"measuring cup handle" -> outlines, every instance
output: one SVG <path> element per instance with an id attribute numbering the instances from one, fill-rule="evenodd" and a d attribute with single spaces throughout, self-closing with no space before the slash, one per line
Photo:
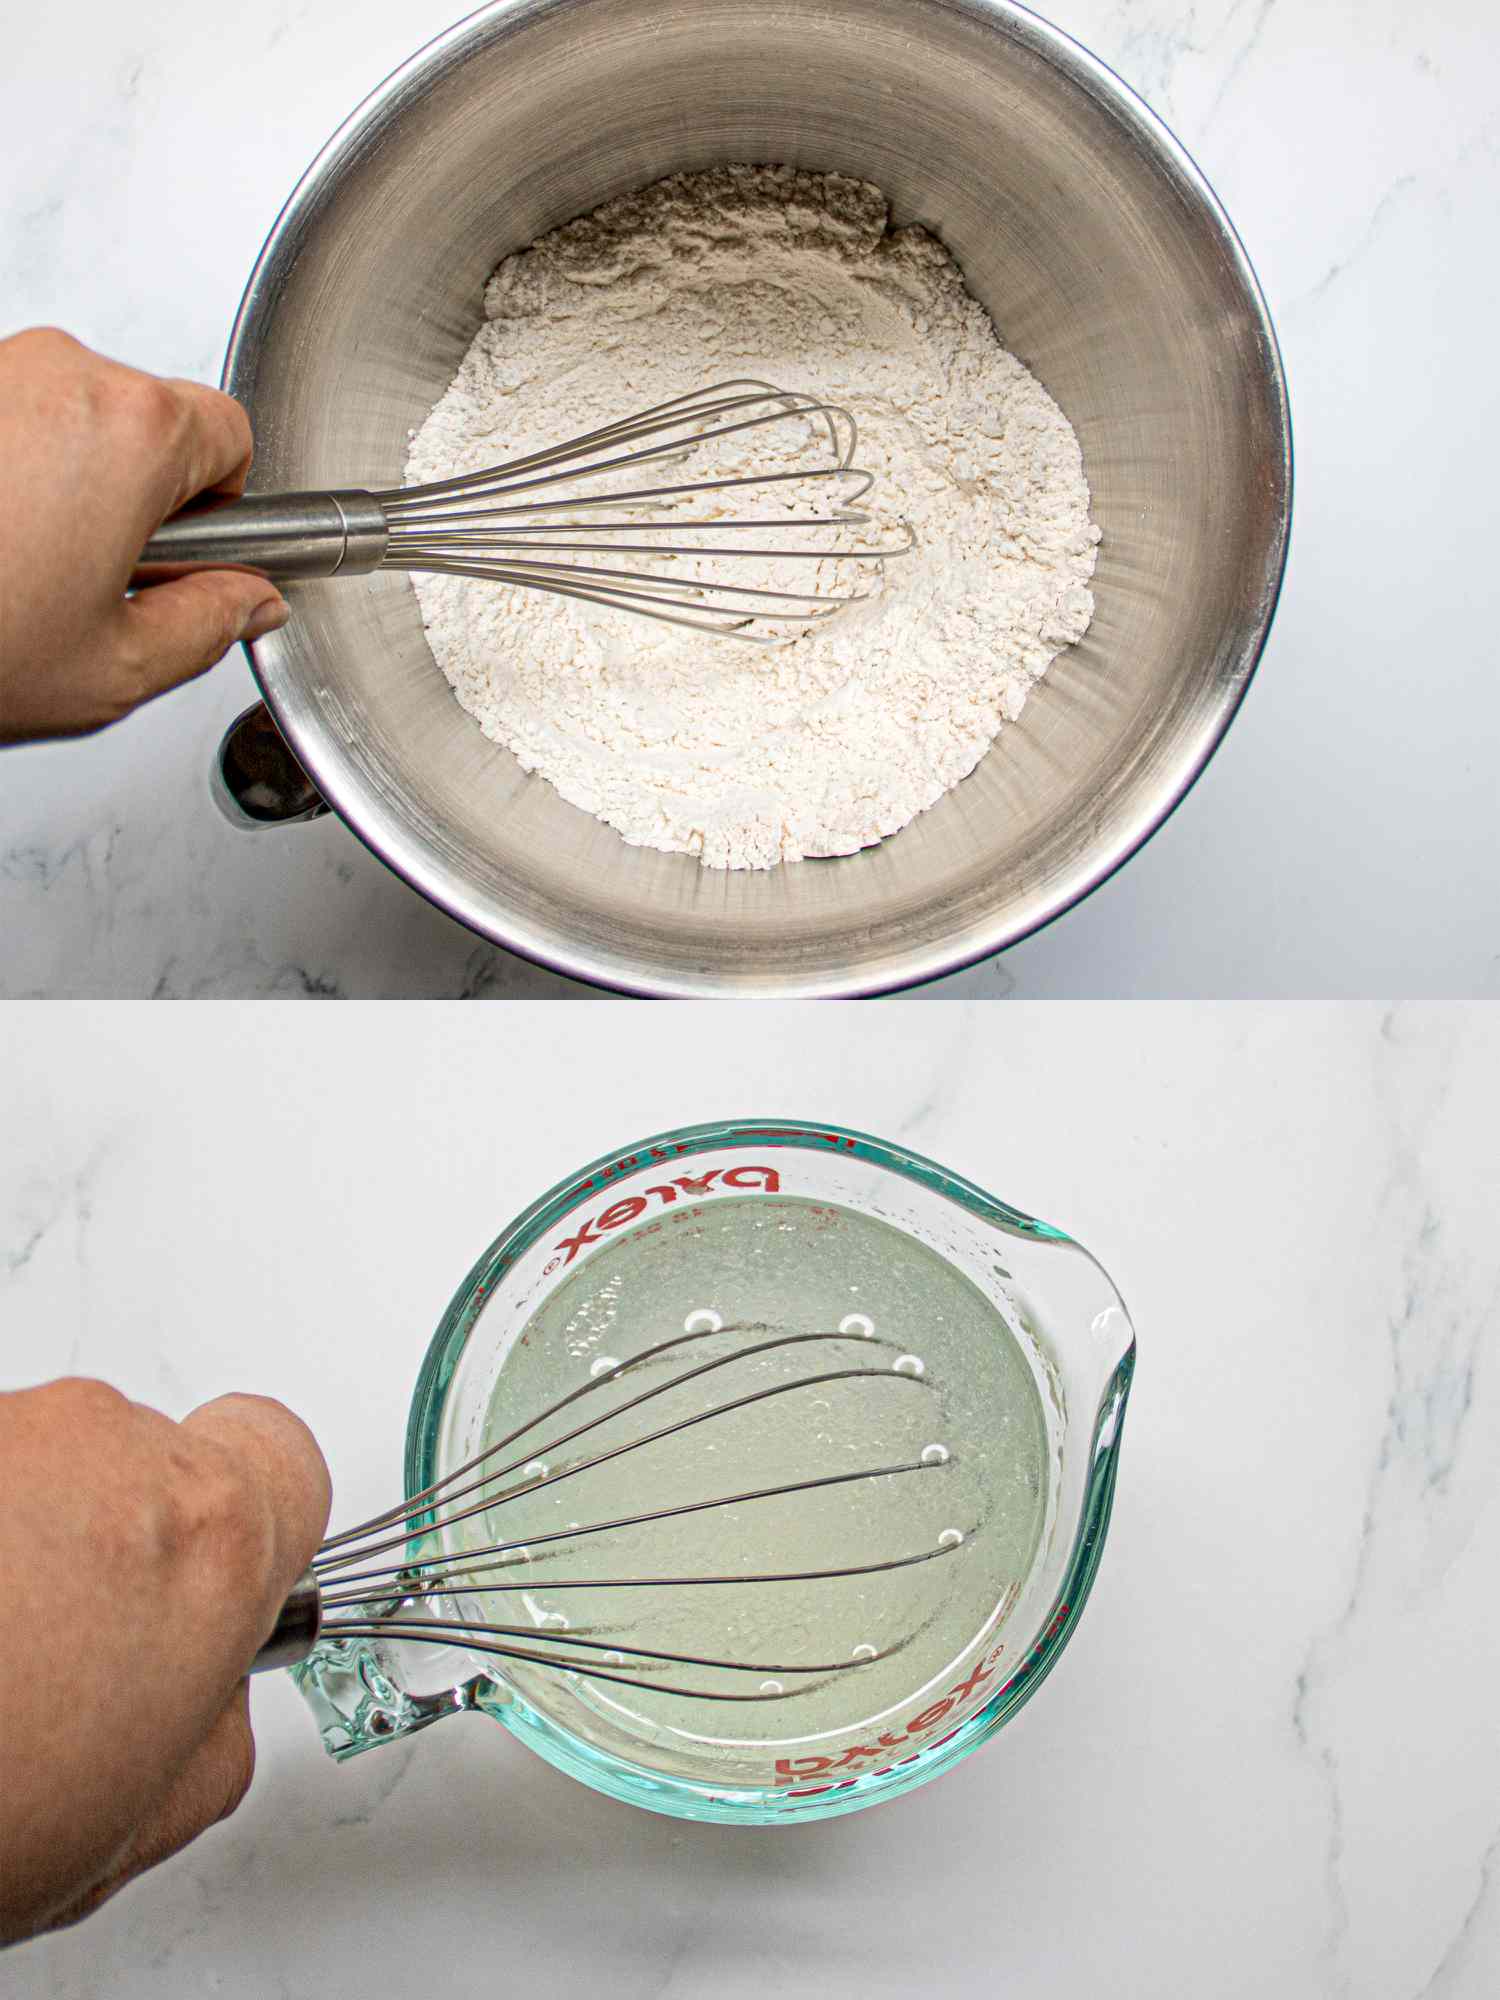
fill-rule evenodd
<path id="1" fill-rule="evenodd" d="M 325 1631 L 306 1655 L 290 1667 L 291 1676 L 312 1711 L 326 1752 L 340 1761 L 414 1733 L 449 1715 L 486 1707 L 494 1691 L 493 1682 L 468 1670 L 467 1677 L 429 1692 L 415 1693 L 405 1683 L 406 1664 L 399 1656 L 401 1649 L 364 1636 L 338 1637 Z"/>
<path id="2" fill-rule="evenodd" d="M 244 831 L 311 821 L 326 814 L 330 809 L 280 733 L 263 701 L 244 711 L 226 732 L 220 743 L 211 779 L 214 800 L 229 822 Z"/>

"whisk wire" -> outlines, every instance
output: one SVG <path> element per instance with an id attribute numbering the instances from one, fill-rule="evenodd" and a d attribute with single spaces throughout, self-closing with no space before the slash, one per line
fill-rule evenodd
<path id="1" fill-rule="evenodd" d="M 800 409 L 794 412 L 780 412 L 702 431 L 689 439 L 565 468 L 523 479 L 493 469 L 481 475 L 471 475 L 459 492 L 452 491 L 460 482 L 446 481 L 447 491 L 424 503 L 427 508 L 439 507 L 491 493 L 525 493 L 564 482 L 574 483 L 657 460 L 680 460 L 701 445 L 812 412 Z M 842 460 L 832 467 L 805 467 L 778 473 L 765 471 L 603 496 L 597 504 L 593 499 L 527 502 L 506 511 L 573 505 L 613 504 L 790 480 L 853 479 L 860 482 L 857 498 L 873 484 L 873 476 Z M 402 513 L 421 489 L 405 489 L 378 496 L 390 512 Z"/>
<path id="2" fill-rule="evenodd" d="M 499 584 L 761 646 L 785 645 L 871 595 L 886 562 L 913 545 L 867 546 L 873 516 L 860 507 L 875 475 L 854 463 L 860 429 L 850 409 L 819 396 L 739 377 L 683 395 L 569 439 L 476 471 L 408 487 L 254 495 L 177 515 L 150 536 L 136 569 L 140 581 L 225 565 L 257 570 L 276 581 L 410 571 Z M 701 479 L 643 480 L 642 469 L 682 465 L 706 449 L 730 454 Z M 775 565 L 811 561 L 819 566 L 809 591 L 780 589 Z M 637 556 L 662 565 L 648 589 L 639 570 L 600 567 L 588 556 Z M 723 508 L 752 504 L 752 488 L 773 504 L 773 516 L 724 517 Z M 785 452 L 744 453 L 775 426 L 788 426 Z M 747 563 L 763 566 L 756 585 L 735 584 L 733 572 Z"/>
<path id="3" fill-rule="evenodd" d="M 455 1618 L 426 1618 L 407 1621 L 393 1620 L 396 1625 L 406 1624 L 422 1637 L 428 1632 L 476 1632 L 488 1636 L 524 1639 L 532 1643 L 551 1643 L 576 1646 L 593 1652 L 624 1654 L 668 1664 L 703 1666 L 746 1672 L 804 1674 L 825 1674 L 839 1671 L 847 1662 L 797 1663 L 751 1661 L 641 1647 L 615 1638 L 595 1639 L 568 1629 L 553 1630 Z M 876 1653 L 873 1658 L 889 1657 L 890 1648 L 883 1654 Z M 325 1630 L 337 1630 L 337 1626 L 325 1626 Z"/>
<path id="4" fill-rule="evenodd" d="M 860 499 L 873 483 L 873 475 L 854 468 L 817 468 L 778 473 L 759 473 L 698 482 L 685 482 L 663 487 L 631 489 L 623 493 L 593 496 L 581 501 L 578 497 L 477 508 L 466 508 L 428 517 L 447 525 L 464 521 L 501 520 L 520 514 L 537 514 L 586 506 L 591 510 L 629 506 L 643 500 L 670 499 L 738 488 L 842 480 L 859 482 L 857 491 L 847 496 L 851 502 Z M 780 517 L 768 522 L 720 522 L 716 525 L 735 527 L 784 526 L 822 528 L 828 524 L 822 517 L 801 523 Z M 711 525 L 707 517 L 701 521 L 678 519 L 638 524 L 645 529 Z M 398 520 L 392 527 L 393 542 L 424 530 Z M 869 515 L 840 512 L 836 518 L 866 524 Z"/>
<path id="5" fill-rule="evenodd" d="M 920 1461 L 842 1472 L 741 1492 L 713 1499 L 681 1503 L 661 1509 L 553 1531 L 529 1534 L 524 1540 L 493 1544 L 472 1554 L 502 1556 L 550 1544 L 571 1541 L 617 1529 L 635 1527 L 717 1509 L 894 1474 L 927 1471 L 933 1468 Z M 445 1553 L 416 1558 L 380 1569 L 359 1571 L 337 1579 L 341 1585 L 413 1575 L 423 1569 L 447 1566 L 453 1559 Z M 378 1547 L 367 1552 L 372 1555 L 382 1552 Z"/>
<path id="6" fill-rule="evenodd" d="M 683 1686 L 666 1681 L 654 1681 L 630 1675 L 569 1656 L 550 1656 L 481 1637 L 465 1636 L 461 1642 L 467 1651 L 568 1672 L 582 1678 L 600 1680 L 678 1698 L 707 1701 L 762 1702 L 788 1698 L 789 1694 L 809 1692 L 806 1684 L 794 1689 L 743 1691 Z M 382 1621 L 368 1626 L 346 1625 L 334 1629 L 333 1636 L 342 1638 L 393 1639 L 421 1639 L 431 1643 L 430 1635 L 421 1629 L 405 1631 Z M 838 1671 L 849 1671 L 852 1664 L 845 1662 Z M 855 1670 L 869 1661 L 852 1663 Z"/>
<path id="7" fill-rule="evenodd" d="M 324 1542 L 316 1567 L 324 1567 L 323 1553 L 354 1541 L 363 1541 L 369 1534 L 399 1521 L 408 1525 L 422 1518 L 435 1496 L 584 1397 L 603 1392 L 629 1370 L 676 1347 L 723 1333 L 763 1329 L 737 1328 L 687 1332 L 624 1360 L 607 1375 L 592 1378 L 553 1403 L 532 1419 L 408 1501 L 403 1507 L 390 1509 Z M 789 1347 L 828 1341 L 863 1342 L 867 1337 L 820 1331 L 779 1335 L 741 1347 L 651 1387 L 517 1459 L 512 1464 L 489 1472 L 480 1480 L 449 1494 L 442 1504 L 448 1507 L 511 1473 L 543 1452 L 554 1453 L 591 1431 L 704 1376 L 754 1356 Z M 637 1446 L 740 1406 L 737 1401 L 695 1414 L 684 1423 L 634 1441 Z M 819 1376 L 776 1385 L 769 1393 L 781 1393 L 828 1378 Z M 922 1379 L 891 1374 L 888 1378 L 902 1382 Z M 358 1560 L 376 1551 L 369 1547 L 354 1557 Z M 852 1371 L 877 1374 L 886 1379 L 888 1371 Z M 521 1489 L 533 1492 L 542 1480 Z M 381 1547 L 399 1545 L 404 1535 Z"/>
<path id="8" fill-rule="evenodd" d="M 698 1414 L 541 1477 L 445 1517 L 437 1526 L 444 1531 L 521 1497 L 528 1496 L 718 1416 L 791 1390 L 836 1380 L 864 1377 L 890 1382 L 914 1382 L 918 1379 L 870 1370 L 837 1371 L 762 1390 Z M 532 1536 L 512 1546 L 526 1546 L 576 1538 L 614 1528 L 704 1511 L 710 1508 L 901 1472 L 931 1469 L 920 1462 L 822 1476 L 784 1486 L 761 1489 L 713 1501 L 695 1502 L 619 1520 Z M 405 1533 L 353 1550 L 338 1561 L 325 1564 L 319 1558 L 312 1567 L 321 1575 L 406 1544 L 409 1536 Z"/>
<path id="9" fill-rule="evenodd" d="M 771 588 L 737 585 L 714 568 L 727 562 L 861 564 L 879 576 L 886 560 L 906 552 L 912 543 L 866 548 L 854 539 L 873 519 L 857 505 L 873 486 L 874 474 L 853 464 L 860 432 L 851 410 L 823 399 L 746 378 L 680 397 L 570 440 L 474 473 L 375 494 L 390 528 L 381 568 L 418 570 L 534 590 L 715 636 L 775 647 L 871 596 L 870 590 L 820 584 L 804 593 Z M 630 468 L 685 460 L 704 448 L 778 424 L 812 420 L 825 425 L 834 462 L 613 490 L 607 482 Z M 730 519 L 682 516 L 679 504 L 698 495 L 713 501 L 734 490 L 810 485 L 842 486 L 839 502 L 825 513 Z M 710 572 L 683 578 L 606 570 L 593 566 L 515 561 L 523 550 L 563 556 L 605 551 L 666 561 L 702 557 Z M 661 507 L 667 518 L 611 521 L 573 518 L 606 510 Z M 743 539 L 769 532 L 818 538 L 815 548 Z M 611 535 L 675 536 L 675 540 L 611 542 Z M 561 499 L 535 497 L 562 484 L 570 489 Z M 707 541 L 682 541 L 683 530 Z M 557 530 L 580 539 L 554 540 Z"/>
<path id="10" fill-rule="evenodd" d="M 728 629 L 718 615 L 709 610 L 702 618 L 684 614 L 682 610 L 648 609 L 649 604 L 680 606 L 686 599 L 654 597 L 642 591 L 583 587 L 539 577 L 533 569 L 492 563 L 482 567 L 435 557 L 424 560 L 420 567 L 432 573 L 474 577 L 481 580 L 510 582 L 519 588 L 534 588 L 572 599 L 625 610 L 691 630 L 723 635 Z M 736 630 L 753 643 L 772 647 L 780 643 L 774 636 L 749 633 L 750 614 L 743 614 Z M 851 597 L 801 615 L 801 623 L 813 624 L 833 615 Z"/>
<path id="11" fill-rule="evenodd" d="M 556 1528 L 528 1529 L 523 1536 L 453 1551 L 432 1544 L 469 1521 L 637 1452 L 797 1390 L 855 1381 L 897 1382 L 931 1390 L 926 1376 L 892 1368 L 861 1366 L 824 1369 L 747 1391 L 554 1467 L 514 1451 L 522 1439 L 544 1430 L 548 1441 L 533 1448 L 552 1456 L 603 1426 L 737 1362 L 810 1343 L 855 1341 L 866 1348 L 875 1335 L 826 1331 L 789 1333 L 745 1324 L 692 1329 L 653 1344 L 582 1383 L 407 1500 L 325 1540 L 307 1582 L 328 1641 L 455 1644 L 468 1652 L 677 1697 L 714 1701 L 756 1702 L 787 1698 L 779 1678 L 752 1690 L 684 1684 L 669 1677 L 676 1668 L 791 1677 L 798 1692 L 901 1649 L 910 1633 L 879 1651 L 863 1645 L 844 1661 L 774 1663 L 677 1650 L 570 1630 L 563 1619 L 534 1611 L 530 1627 L 485 1615 L 465 1616 L 461 1600 L 519 1592 L 530 1609 L 532 1591 L 623 1591 L 831 1583 L 905 1570 L 951 1556 L 969 1540 L 965 1531 L 944 1531 L 935 1545 L 902 1555 L 824 1566 L 598 1576 L 538 1574 L 536 1566 L 591 1538 L 827 1490 L 936 1470 L 952 1460 L 947 1451 L 784 1480 Z M 732 1350 L 678 1371 L 554 1436 L 551 1428 L 561 1412 L 680 1347 L 727 1334 L 737 1339 Z M 501 1486 L 535 1462 L 541 1475 Z"/>
<path id="12" fill-rule="evenodd" d="M 603 579 L 612 588 L 634 583 L 650 587 L 674 589 L 689 596 L 696 587 L 692 580 L 663 577 L 648 572 L 620 571 L 581 565 L 530 561 L 516 566 L 518 573 L 541 576 L 545 579 L 579 577 Z M 808 616 L 823 617 L 831 615 L 836 606 L 829 606 L 816 590 L 798 592 L 747 585 L 725 583 L 718 586 L 719 595 L 776 599 L 813 607 Z M 441 566 L 456 573 L 466 573 L 471 566 L 437 557 L 433 566 Z M 863 593 L 840 601 L 861 601 Z M 826 606 L 821 612 L 815 608 L 821 604 Z"/>
<path id="13" fill-rule="evenodd" d="M 547 1577 L 542 1586 L 535 1575 L 510 1580 L 491 1577 L 484 1584 L 455 1584 L 454 1579 L 518 1567 L 510 1554 L 485 1562 L 462 1561 L 438 1578 L 426 1579 L 406 1565 L 398 1565 L 383 1573 L 410 1587 L 411 1595 L 440 1590 L 444 1598 L 505 1592 L 528 1592 L 544 1586 L 548 1592 L 577 1589 L 593 1590 L 767 1584 L 833 1580 L 885 1573 L 949 1557 L 960 1544 L 943 1544 L 908 1555 L 874 1562 L 819 1569 L 771 1572 L 600 1578 Z M 344 1594 L 324 1593 L 324 1607 L 368 1606 L 369 1593 L 352 1590 Z M 499 1545 L 513 1551 L 516 1545 Z"/>
<path id="14" fill-rule="evenodd" d="M 745 378 L 679 397 L 569 439 L 476 472 L 425 484 L 388 489 L 374 494 L 382 503 L 399 509 L 492 485 L 497 489 L 540 467 L 575 460 L 585 449 L 605 449 L 771 399 L 783 407 L 737 426 L 713 429 L 630 455 L 616 463 L 634 463 L 696 448 L 697 444 L 730 431 L 799 416 L 825 415 L 831 444 L 840 467 L 848 467 L 858 446 L 858 427 L 851 411 L 800 392 L 780 390 L 770 384 Z M 719 391 L 744 385 L 760 393 L 726 398 Z M 848 440 L 841 445 L 837 428 L 840 418 L 847 426 Z M 581 476 L 579 468 L 558 477 Z"/>

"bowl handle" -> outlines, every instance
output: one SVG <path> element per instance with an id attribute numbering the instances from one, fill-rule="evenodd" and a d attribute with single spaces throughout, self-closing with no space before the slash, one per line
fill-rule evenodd
<path id="1" fill-rule="evenodd" d="M 310 821 L 328 813 L 329 807 L 286 743 L 264 703 L 259 701 L 240 715 L 221 739 L 211 778 L 213 796 L 222 813 L 235 827 L 251 830 Z"/>

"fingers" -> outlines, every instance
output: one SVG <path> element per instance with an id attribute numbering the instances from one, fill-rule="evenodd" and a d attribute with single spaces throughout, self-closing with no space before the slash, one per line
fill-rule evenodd
<path id="1" fill-rule="evenodd" d="M 134 706 L 197 676 L 218 662 L 235 642 L 260 638 L 286 623 L 290 609 L 276 587 L 249 571 L 206 570 L 138 592 L 123 603 L 120 624 L 122 658 Z M 242 491 L 253 453 L 248 415 L 236 400 L 207 386 L 183 379 L 133 377 L 160 458 L 161 476 L 153 490 L 146 523 L 148 533 L 189 502 L 210 491 L 234 498 Z"/>
<path id="2" fill-rule="evenodd" d="M 136 592 L 120 604 L 113 638 L 120 685 L 114 691 L 118 714 L 192 678 L 214 665 L 236 641 L 257 639 L 286 623 L 290 609 L 275 587 L 251 571 L 207 570 Z"/>
<path id="3" fill-rule="evenodd" d="M 255 1769 L 255 1748 L 249 1715 L 248 1682 L 240 1681 L 229 1702 L 156 1806 L 136 1830 L 102 1879 L 46 1919 L 44 1929 L 60 1929 L 83 1920 L 140 1875 L 183 1850 L 202 1833 L 233 1813 L 246 1795 Z"/>
<path id="4" fill-rule="evenodd" d="M 133 1837 L 126 1855 L 122 1879 L 138 1874 L 180 1851 L 210 1827 L 233 1814 L 249 1790 L 255 1767 L 255 1748 L 249 1713 L 249 1682 L 241 1681 L 219 1718 L 188 1761 L 163 1800 Z"/>
<path id="5" fill-rule="evenodd" d="M 208 386 L 178 378 L 162 379 L 160 386 L 175 399 L 177 416 L 171 463 L 176 482 L 175 493 L 165 511 L 163 519 L 201 493 L 212 490 L 234 498 L 242 491 L 254 448 L 246 410 L 233 398 Z"/>
<path id="6" fill-rule="evenodd" d="M 191 500 L 205 492 L 236 496 L 242 491 L 254 449 L 248 414 L 235 399 L 210 386 L 180 378 L 163 378 L 111 361 L 59 336 L 57 343 L 44 336 L 45 351 L 64 389 L 85 405 L 99 477 L 106 486 L 117 481 L 123 490 L 110 496 L 116 503 L 134 502 L 120 511 L 120 522 L 135 542 L 132 558 L 151 531 Z"/>
<path id="7" fill-rule="evenodd" d="M 202 492 L 240 493 L 251 461 L 253 441 L 247 412 L 235 399 L 210 386 L 180 378 L 163 378 L 98 356 L 63 337 L 57 343 L 44 336 L 44 350 L 61 390 L 85 407 L 100 477 L 107 486 L 113 478 L 123 486 L 117 500 L 134 499 L 140 511 L 131 515 L 141 543 L 159 523 Z"/>
<path id="8" fill-rule="evenodd" d="M 122 1880 L 183 1843 L 238 1801 L 251 1771 L 243 1676 L 322 1535 L 330 1498 L 322 1454 L 301 1422 L 277 1403 L 235 1395 L 207 1405 L 179 1424 L 97 1382 L 66 1381 L 0 1396 L 0 1463 L 7 1503 L 0 1510 L 0 1568 L 9 1625 L 25 1644 L 0 1648 L 0 1941 L 86 1910 Z"/>
<path id="9" fill-rule="evenodd" d="M 243 1578 L 244 1587 L 259 1591 L 257 1634 L 264 1637 L 292 1585 L 306 1569 L 324 1534 L 331 1501 L 331 1484 L 323 1455 L 307 1426 L 281 1404 L 268 1398 L 232 1394 L 203 1405 L 184 1419 L 182 1427 L 197 1444 L 211 1445 L 231 1456 L 241 1479 L 249 1482 L 265 1511 L 270 1537 L 260 1576 Z"/>
<path id="10" fill-rule="evenodd" d="M 37 330 L 0 341 L 0 462 L 10 490 L 26 502 L 0 511 L 0 743 L 86 734 L 122 718 L 132 707 L 206 670 L 237 639 L 258 637 L 286 619 L 286 604 L 270 583 L 244 571 L 209 570 L 129 595 L 144 544 L 160 524 L 200 495 L 232 496 L 242 490 L 253 444 L 246 412 L 235 400 L 205 385 L 153 376 L 108 360 L 56 330 Z"/>

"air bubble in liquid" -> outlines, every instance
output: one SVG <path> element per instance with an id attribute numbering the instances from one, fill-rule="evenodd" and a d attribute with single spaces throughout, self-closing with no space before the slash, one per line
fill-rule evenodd
<path id="1" fill-rule="evenodd" d="M 956 1547 L 962 1544 L 964 1537 L 963 1532 L 955 1527 L 943 1530 L 938 1539 L 940 1547 Z"/>
<path id="2" fill-rule="evenodd" d="M 921 1462 L 925 1465 L 939 1465 L 949 1462 L 950 1453 L 947 1447 L 939 1443 L 933 1443 L 924 1448 L 921 1454 Z"/>
<path id="3" fill-rule="evenodd" d="M 857 1661 L 863 1661 L 874 1660 L 877 1656 L 877 1649 L 874 1645 L 867 1643 L 862 1643 L 853 1647 L 851 1657 Z"/>
<path id="4" fill-rule="evenodd" d="M 548 1471 L 548 1467 L 545 1462 L 538 1460 L 533 1460 L 526 1465 L 523 1470 L 523 1477 L 530 1478 L 537 1478 L 544 1477 Z"/>
<path id="5" fill-rule="evenodd" d="M 760 1691 L 764 1694 L 781 1694 L 784 1690 L 783 1685 L 779 1680 L 767 1679 L 760 1684 Z"/>
<path id="6" fill-rule="evenodd" d="M 606 1356 L 600 1356 L 593 1361 L 590 1368 L 591 1377 L 597 1379 L 611 1373 L 620 1367 L 619 1361 L 612 1357 Z"/>
<path id="7" fill-rule="evenodd" d="M 698 1309 L 688 1314 L 684 1322 L 684 1331 L 691 1333 L 700 1332 L 712 1332 L 720 1330 L 723 1325 L 722 1315 L 712 1309 Z"/>
<path id="8" fill-rule="evenodd" d="M 917 1356 L 908 1354 L 900 1356 L 892 1365 L 894 1372 L 913 1377 L 921 1377 L 925 1372 L 925 1365 Z"/>
<path id="9" fill-rule="evenodd" d="M 838 1332 L 845 1335 L 855 1335 L 861 1337 L 871 1337 L 874 1332 L 874 1321 L 868 1316 L 861 1313 L 852 1313 L 845 1316 L 839 1323 Z"/>

